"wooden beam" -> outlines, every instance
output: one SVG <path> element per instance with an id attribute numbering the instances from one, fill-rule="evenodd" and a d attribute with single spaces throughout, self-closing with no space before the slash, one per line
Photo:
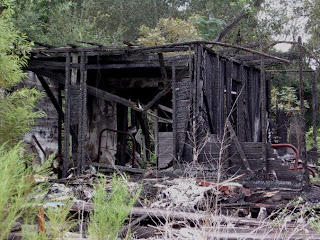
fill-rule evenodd
<path id="1" fill-rule="evenodd" d="M 172 83 L 168 83 L 152 100 L 145 106 L 143 107 L 143 111 L 147 111 L 149 109 L 164 96 L 170 92 L 172 87 Z"/>
<path id="2" fill-rule="evenodd" d="M 69 88 L 71 80 L 71 67 L 70 69 L 71 63 L 71 55 L 69 52 L 66 56 L 65 77 L 65 104 L 64 133 L 64 150 L 63 171 L 63 178 L 67 178 L 67 173 L 69 166 L 70 160 L 69 156 L 70 148 L 69 140 L 70 128 L 70 105 Z"/>
<path id="3" fill-rule="evenodd" d="M 266 180 L 268 177 L 267 170 L 268 172 L 267 151 L 266 145 L 267 143 L 267 128 L 266 123 L 267 125 L 266 118 L 266 113 L 267 115 L 266 108 L 266 92 L 265 71 L 265 60 L 264 60 L 261 55 L 260 66 L 260 89 L 261 109 L 261 121 L 262 151 L 262 156 L 263 166 L 264 176 Z M 261 52 L 265 51 L 264 50 L 264 42 L 261 42 L 260 49 Z"/>
<path id="4" fill-rule="evenodd" d="M 230 132 L 230 136 L 233 141 L 234 142 L 238 152 L 239 152 L 241 159 L 242 160 L 247 171 L 248 171 L 252 174 L 254 174 L 253 170 L 251 168 L 249 163 L 241 146 L 238 138 L 232 126 L 232 125 L 228 119 L 227 118 L 226 123 L 227 127 Z"/>
<path id="5" fill-rule="evenodd" d="M 162 110 L 168 112 L 172 114 L 173 112 L 174 111 L 170 108 L 160 104 L 156 105 Z"/>
<path id="6" fill-rule="evenodd" d="M 318 103 L 318 95 L 317 78 L 317 71 L 314 71 L 312 75 L 312 100 L 313 118 L 313 148 L 316 152 L 317 150 L 317 121 Z"/>
<path id="7" fill-rule="evenodd" d="M 222 40 L 223 37 L 235 27 L 240 20 L 248 16 L 248 12 L 247 11 L 243 11 L 238 14 L 238 15 L 234 17 L 232 21 L 220 32 L 214 40 L 214 42 L 218 42 Z"/>
<path id="8" fill-rule="evenodd" d="M 172 123 L 173 133 L 173 158 L 175 159 L 174 161 L 175 163 L 178 159 L 177 152 L 178 144 L 177 137 L 177 105 L 177 89 L 176 72 L 176 68 L 174 63 L 172 63 L 172 90 L 173 88 L 172 95 L 172 100 L 173 112 L 172 117 L 173 125 Z"/>

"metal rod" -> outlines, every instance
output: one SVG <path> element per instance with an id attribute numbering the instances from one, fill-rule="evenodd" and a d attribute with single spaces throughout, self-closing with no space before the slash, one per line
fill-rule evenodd
<path id="1" fill-rule="evenodd" d="M 130 133 L 123 131 L 117 130 L 106 128 L 102 130 L 101 131 L 99 135 L 99 144 L 97 157 L 96 161 L 99 162 L 100 158 L 100 154 L 102 141 L 102 136 L 103 132 L 108 131 L 124 134 L 128 136 L 132 139 L 132 166 L 134 169 L 135 165 L 135 155 L 136 143 L 134 138 Z"/>

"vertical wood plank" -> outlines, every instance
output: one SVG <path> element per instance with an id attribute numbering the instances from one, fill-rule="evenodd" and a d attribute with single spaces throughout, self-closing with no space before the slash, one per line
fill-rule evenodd
<path id="1" fill-rule="evenodd" d="M 219 105 L 219 107 L 217 108 L 219 119 L 219 124 L 218 126 L 220 139 L 222 139 L 222 137 L 224 133 L 224 128 L 225 110 L 225 106 L 224 108 L 225 102 L 224 91 L 225 87 L 224 83 L 225 75 L 225 66 L 219 56 L 217 56 L 218 61 L 219 73 L 218 77 L 219 85 L 218 90 L 219 88 L 219 93 L 217 101 Z"/>
<path id="2" fill-rule="evenodd" d="M 226 89 L 226 117 L 230 116 L 231 118 L 231 101 L 232 79 L 233 66 L 233 62 L 232 60 L 228 60 L 226 63 L 226 83 L 225 81 Z M 230 122 L 233 122 L 231 121 L 233 120 L 229 119 Z"/>
<path id="3" fill-rule="evenodd" d="M 159 163 L 158 165 L 159 148 L 159 124 L 157 116 L 158 118 L 158 110 L 157 106 L 154 110 L 155 117 L 154 120 L 154 144 L 155 148 L 156 162 L 156 166 L 158 169 Z"/>
<path id="4" fill-rule="evenodd" d="M 86 136 L 87 114 L 87 87 L 86 83 L 87 79 L 87 59 L 86 52 L 82 51 L 81 53 L 80 60 L 80 93 L 79 112 L 79 116 L 78 139 L 78 148 L 77 169 L 77 174 L 80 175 L 84 169 L 85 161 L 85 146 Z"/>
<path id="5" fill-rule="evenodd" d="M 65 83 L 65 102 L 64 131 L 64 150 L 63 171 L 63 177 L 65 178 L 67 177 L 67 173 L 69 166 L 70 160 L 69 155 L 70 147 L 69 143 L 70 127 L 70 102 L 69 89 L 71 77 L 70 67 L 71 63 L 71 57 L 70 52 L 67 52 L 66 54 Z"/>
<path id="6" fill-rule="evenodd" d="M 262 152 L 263 170 L 265 174 L 265 178 L 269 177 L 268 176 L 267 171 L 268 171 L 267 152 L 267 135 L 266 114 L 266 97 L 265 70 L 265 66 L 263 57 L 261 57 L 260 70 L 260 91 L 261 111 L 261 126 L 262 146 Z M 263 42 L 261 42 L 260 49 L 262 53 L 264 49 L 263 45 Z"/>
<path id="7" fill-rule="evenodd" d="M 302 160 L 302 164 L 304 168 L 304 184 L 309 185 L 309 175 L 307 170 L 306 172 L 307 166 L 306 145 L 305 132 L 306 134 L 305 117 L 304 98 L 304 94 L 303 73 L 303 52 L 302 39 L 300 35 L 298 38 L 299 62 L 299 86 L 300 106 L 300 114 L 301 118 L 300 120 L 302 137 L 301 142 L 301 147 L 299 151 Z"/>
<path id="8" fill-rule="evenodd" d="M 245 133 L 244 114 L 244 105 L 246 90 L 246 86 L 245 73 L 243 64 L 241 64 L 239 68 L 239 76 L 240 84 L 237 85 L 238 102 L 236 103 L 237 105 L 237 132 L 238 138 L 240 142 L 244 142 L 245 140 Z"/>
<path id="9" fill-rule="evenodd" d="M 173 103 L 173 112 L 172 116 L 173 124 L 173 151 L 174 163 L 177 159 L 178 161 L 177 154 L 177 146 L 178 148 L 177 139 L 177 100 L 177 90 L 176 73 L 176 69 L 174 61 L 172 64 L 172 91 L 173 97 L 172 95 Z"/>
<path id="10" fill-rule="evenodd" d="M 312 83 L 313 87 L 312 94 L 312 99 L 313 117 L 313 148 L 316 152 L 317 150 L 317 120 L 318 102 L 318 96 L 317 79 L 317 71 L 314 71 L 312 74 Z"/>

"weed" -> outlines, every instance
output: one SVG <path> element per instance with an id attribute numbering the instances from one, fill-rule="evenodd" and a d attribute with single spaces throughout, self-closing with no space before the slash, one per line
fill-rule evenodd
<path id="1" fill-rule="evenodd" d="M 98 184 L 95 187 L 95 195 L 93 199 L 94 211 L 90 214 L 90 218 L 88 226 L 88 232 L 91 238 L 97 240 L 116 239 L 119 230 L 122 226 L 127 218 L 133 205 L 137 199 L 140 193 L 140 190 L 133 194 L 128 187 L 127 182 L 123 179 L 114 175 L 112 181 L 112 188 L 111 192 L 109 196 L 107 196 L 106 191 L 106 178 L 102 177 Z"/>
<path id="2" fill-rule="evenodd" d="M 8 150 L 6 144 L 0 147 L 0 197 L 0 240 L 5 239 L 10 232 L 11 228 L 18 218 L 22 216 L 26 209 L 32 202 L 29 197 L 29 193 L 31 192 L 35 185 L 30 169 L 26 169 L 23 154 L 23 147 L 21 143 L 13 147 Z"/>

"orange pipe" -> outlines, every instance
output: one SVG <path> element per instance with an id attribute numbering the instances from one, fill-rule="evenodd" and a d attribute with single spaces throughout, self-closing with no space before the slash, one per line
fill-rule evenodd
<path id="1" fill-rule="evenodd" d="M 294 153 L 295 151 L 296 156 L 294 164 L 294 167 L 293 168 L 289 168 L 289 170 L 295 170 L 293 171 L 299 170 L 304 168 L 302 167 L 298 167 L 299 153 L 296 147 L 291 144 L 283 143 L 279 144 L 271 144 L 271 148 L 276 148 L 287 147 L 293 149 Z M 306 168 L 311 172 L 313 177 L 317 176 L 316 175 L 314 171 L 314 170 L 309 167 Z"/>

